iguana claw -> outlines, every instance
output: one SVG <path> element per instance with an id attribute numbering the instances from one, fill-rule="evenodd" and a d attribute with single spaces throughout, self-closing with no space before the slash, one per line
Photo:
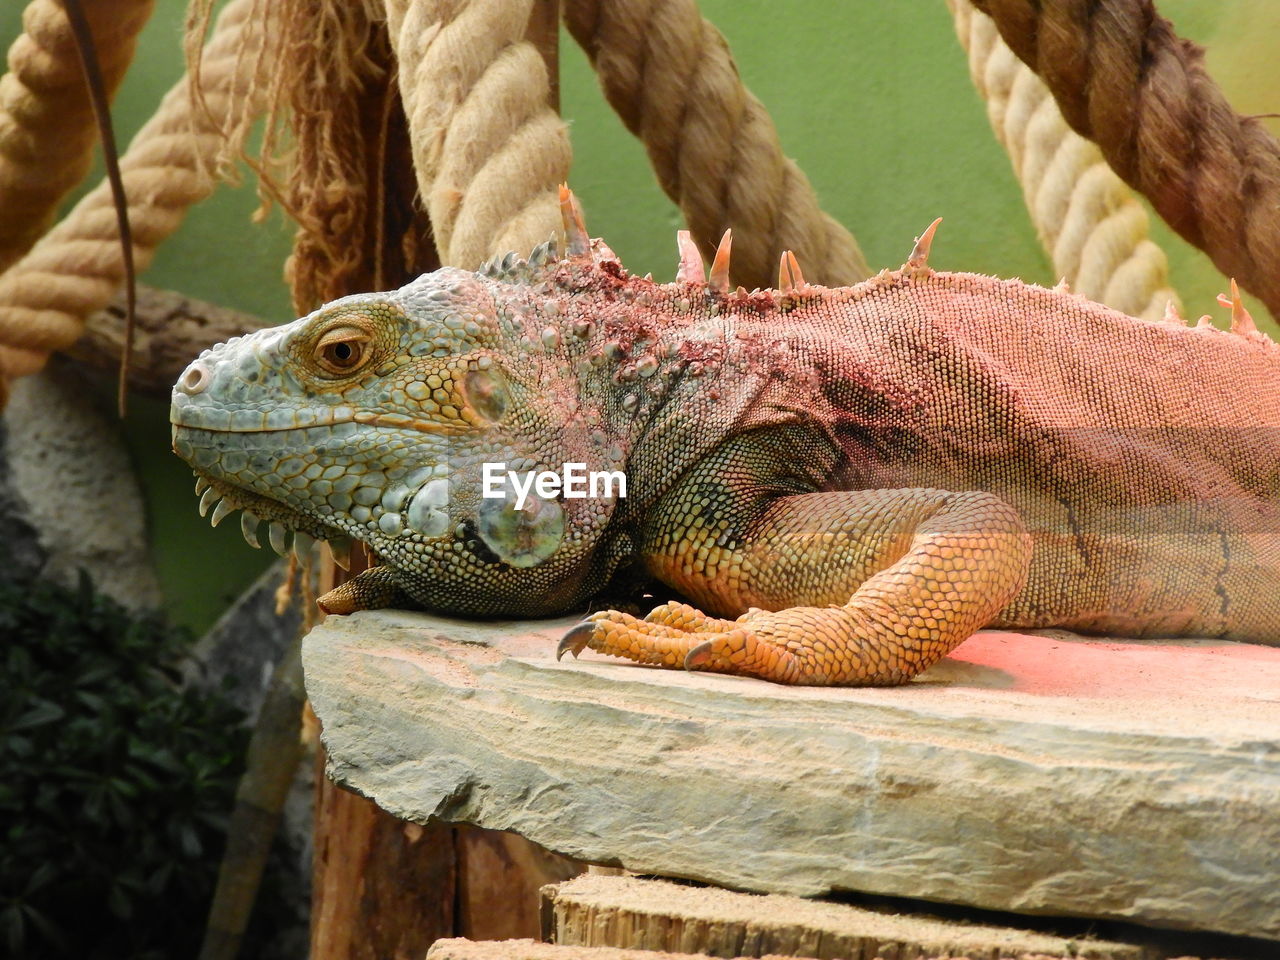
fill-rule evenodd
<path id="1" fill-rule="evenodd" d="M 585 621 L 572 627 L 558 643 L 556 651 L 556 658 L 558 662 L 566 652 L 571 652 L 576 659 L 581 651 L 585 648 L 597 625 L 592 621 Z"/>

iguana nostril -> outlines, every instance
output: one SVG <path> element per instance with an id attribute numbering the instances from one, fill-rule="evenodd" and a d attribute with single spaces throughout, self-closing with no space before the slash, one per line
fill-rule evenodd
<path id="1" fill-rule="evenodd" d="M 185 394 L 194 395 L 201 393 L 207 388 L 213 378 L 206 367 L 198 361 L 192 363 L 183 373 L 176 384 L 176 388 Z"/>

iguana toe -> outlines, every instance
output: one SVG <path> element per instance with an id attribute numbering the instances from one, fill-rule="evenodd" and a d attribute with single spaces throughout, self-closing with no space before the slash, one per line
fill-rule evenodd
<path id="1" fill-rule="evenodd" d="M 337 586 L 317 599 L 317 605 L 324 614 L 347 614 L 361 610 L 391 607 L 403 607 L 412 609 L 416 604 L 404 591 L 391 568 L 383 564 L 366 569 L 351 579 Z"/>
<path id="2" fill-rule="evenodd" d="M 701 633 L 722 631 L 734 628 L 735 622 L 713 617 L 689 604 L 673 601 L 656 606 L 643 618 L 645 622 L 663 625 L 682 631 L 687 631 Z"/>
<path id="3" fill-rule="evenodd" d="M 573 652 L 575 656 L 585 647 L 610 656 L 616 656 L 646 664 L 674 668 L 681 666 L 688 651 L 702 634 L 647 618 L 642 619 L 617 610 L 603 610 L 592 614 L 588 619 L 572 628 L 557 645 L 557 660 L 566 652 Z M 702 617 L 698 610 L 688 609 Z"/>
<path id="4" fill-rule="evenodd" d="M 673 602 L 658 606 L 642 619 L 616 610 L 599 611 L 567 632 L 557 646 L 557 660 L 567 651 L 576 655 L 587 647 L 604 654 L 658 666 L 760 675 L 761 665 L 767 671 L 782 657 L 789 657 L 785 650 L 757 639 L 753 631 L 738 621 L 715 618 L 688 604 Z M 751 619 L 763 612 L 757 610 L 743 619 Z"/>

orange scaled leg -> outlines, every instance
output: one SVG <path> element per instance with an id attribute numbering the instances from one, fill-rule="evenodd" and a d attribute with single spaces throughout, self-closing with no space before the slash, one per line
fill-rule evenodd
<path id="1" fill-rule="evenodd" d="M 614 611 L 600 611 L 570 631 L 560 643 L 557 656 L 589 648 L 648 664 L 737 674 L 796 684 L 885 685 L 903 683 L 944 656 L 1004 608 L 1023 586 L 1032 543 L 1014 509 L 993 494 L 922 489 L 844 491 L 778 497 L 756 513 L 736 536 L 731 513 L 706 509 L 706 484 L 690 500 L 698 509 L 684 508 L 679 494 L 659 513 L 645 544 L 647 562 L 655 575 L 709 608 L 728 613 L 749 610 L 734 620 L 713 618 L 686 604 L 664 604 L 642 619 Z"/>

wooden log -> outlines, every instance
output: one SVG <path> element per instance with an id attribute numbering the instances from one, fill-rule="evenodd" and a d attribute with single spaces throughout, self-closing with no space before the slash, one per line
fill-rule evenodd
<path id="1" fill-rule="evenodd" d="M 460 825 L 455 832 L 459 887 L 455 930 L 458 935 L 477 940 L 492 940 L 535 937 L 541 933 L 542 889 L 580 874 L 587 868 L 583 864 L 553 853 L 516 834 Z"/>
<path id="2" fill-rule="evenodd" d="M 310 960 L 378 960 L 390 956 L 421 956 L 434 940 L 456 934 L 454 908 L 459 884 L 453 826 L 445 823 L 411 824 L 387 814 L 371 801 L 336 785 L 325 776 L 325 752 L 322 745 L 317 751 Z M 361 544 L 353 548 L 350 573 L 326 560 L 320 570 L 319 589 L 324 592 L 369 567 L 369 557 Z"/>
<path id="3" fill-rule="evenodd" d="M 424 825 L 399 821 L 362 797 L 331 785 L 318 791 L 314 884 L 312 895 L 312 929 L 311 960 L 382 960 L 389 957 L 422 957 L 432 942 L 454 932 L 454 898 L 457 882 L 451 825 L 440 823 Z"/>
<path id="4" fill-rule="evenodd" d="M 1103 918 L 1280 940 L 1280 758 L 1274 732 L 1280 729 L 1280 649 L 1212 641 L 1118 641 L 1053 633 L 982 632 L 910 685 L 883 689 L 789 688 L 748 679 L 653 669 L 591 656 L 555 662 L 555 641 L 574 620 L 486 624 L 396 610 L 330 618 L 307 637 L 303 652 L 308 693 L 325 726 L 331 773 L 403 818 L 458 820 L 516 832 L 569 857 L 742 889 L 808 895 L 850 890 L 1024 913 Z"/>
<path id="5" fill-rule="evenodd" d="M 897 957 L 928 958 L 980 957 L 1025 960 L 1032 957 L 1077 958 L 1084 960 L 1142 960 L 1141 946 L 1090 939 L 1072 939 L 1008 928 L 870 911 L 858 907 L 778 895 L 761 896 L 649 879 L 588 875 L 545 888 L 544 895 L 552 920 L 551 939 L 557 944 L 581 947 L 605 947 L 704 954 L 719 957 L 763 957 L 769 955 L 854 958 Z"/>
<path id="6" fill-rule="evenodd" d="M 266 323 L 256 317 L 167 290 L 139 285 L 134 343 L 129 365 L 128 388 L 144 395 L 167 399 L 174 383 L 185 368 L 201 351 L 217 343 L 262 328 Z M 124 342 L 124 303 L 121 295 L 112 304 L 88 318 L 83 336 L 66 352 L 75 360 L 94 369 L 115 375 Z"/>
<path id="7" fill-rule="evenodd" d="M 386 813 L 369 800 L 336 785 L 325 776 L 325 753 L 323 747 L 317 751 L 317 765 L 310 960 L 377 960 L 391 956 L 422 956 L 433 941 L 456 933 L 454 908 L 459 887 L 453 825 L 437 822 L 425 825 L 407 823 Z M 320 590 L 324 592 L 369 567 L 369 557 L 361 545 L 353 549 L 350 573 L 326 561 L 320 572 Z"/>
<path id="8" fill-rule="evenodd" d="M 458 934 L 483 940 L 538 936 L 541 928 L 540 891 L 547 885 L 579 874 L 585 867 L 543 849 L 517 835 L 435 821 L 424 826 L 392 817 L 368 800 L 334 785 L 321 774 L 316 815 L 316 853 L 312 908 L 312 960 L 372 960 L 392 956 L 421 956 L 434 940 Z"/>
<path id="9" fill-rule="evenodd" d="M 514 939 L 478 942 L 470 939 L 456 938 L 437 941 L 427 953 L 427 960 L 705 960 L 705 955 L 600 947 L 565 946 L 539 942 L 531 939 Z"/>

